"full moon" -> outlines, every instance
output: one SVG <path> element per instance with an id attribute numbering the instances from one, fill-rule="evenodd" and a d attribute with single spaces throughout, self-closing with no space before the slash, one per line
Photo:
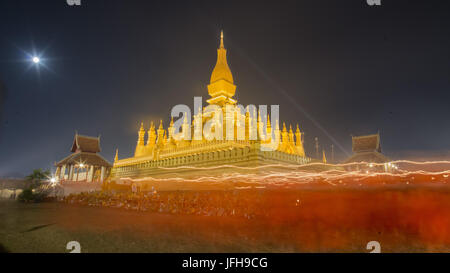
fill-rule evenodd
<path id="1" fill-rule="evenodd" d="M 39 58 L 35 56 L 35 57 L 32 58 L 32 61 L 37 64 L 38 62 L 39 64 L 40 60 Z"/>

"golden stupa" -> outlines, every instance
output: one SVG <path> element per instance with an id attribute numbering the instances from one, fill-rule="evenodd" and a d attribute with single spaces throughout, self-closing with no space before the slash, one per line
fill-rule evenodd
<path id="1" fill-rule="evenodd" d="M 210 97 L 207 101 L 208 106 L 214 106 L 222 111 L 223 116 L 227 123 L 217 125 L 212 131 L 216 137 L 203 133 L 196 128 L 195 123 L 204 126 L 212 120 L 217 112 L 210 116 L 206 111 L 194 113 L 192 123 L 188 120 L 187 115 L 184 116 L 179 135 L 175 133 L 173 118 L 166 131 L 161 120 L 157 129 L 152 121 L 147 133 L 142 122 L 138 134 L 138 139 L 134 157 L 119 160 L 117 151 L 110 179 L 114 181 L 123 178 L 167 177 L 172 175 L 189 174 L 203 172 L 211 173 L 211 167 L 218 166 L 214 170 L 221 173 L 231 169 L 230 166 L 247 167 L 280 164 L 305 164 L 311 162 L 311 158 L 306 156 L 303 145 L 302 133 L 297 125 L 295 133 L 291 125 L 288 130 L 284 122 L 281 130 L 277 119 L 273 128 L 268 114 L 264 115 L 254 113 L 253 120 L 248 110 L 244 115 L 239 111 L 234 112 L 230 115 L 226 110 L 229 106 L 234 106 L 238 103 L 233 97 L 236 91 L 232 74 L 227 62 L 226 50 L 224 44 L 222 31 L 219 47 L 217 51 L 217 61 L 211 75 L 210 83 L 207 87 Z M 225 132 L 229 123 L 234 127 L 232 133 L 234 137 L 228 138 Z M 270 143 L 274 138 L 276 145 L 273 149 L 261 149 L 264 145 Z M 219 132 L 218 127 L 222 127 L 223 138 L 218 138 L 215 132 Z M 253 132 L 258 132 L 256 138 L 251 136 Z M 219 166 L 224 166 L 223 170 Z"/>

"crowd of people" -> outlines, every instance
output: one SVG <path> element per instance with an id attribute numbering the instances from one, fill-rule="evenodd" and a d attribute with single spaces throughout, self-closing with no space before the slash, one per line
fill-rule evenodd
<path id="1" fill-rule="evenodd" d="M 163 213 L 178 214 L 213 216 L 220 216 L 243 217 L 249 219 L 259 216 L 265 215 L 263 201 L 259 192 L 247 193 L 243 193 L 239 191 L 198 191 L 192 192 L 186 191 L 160 192 L 154 191 L 136 193 L 128 192 L 115 192 L 107 191 L 73 194 L 67 196 L 63 199 L 66 203 L 102 207 L 108 207 L 139 211 L 146 211 Z"/>

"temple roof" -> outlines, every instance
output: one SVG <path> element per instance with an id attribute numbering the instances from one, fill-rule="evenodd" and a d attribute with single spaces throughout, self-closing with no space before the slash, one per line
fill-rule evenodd
<path id="1" fill-rule="evenodd" d="M 111 163 L 110 163 L 104 158 L 99 154 L 95 153 L 87 152 L 77 152 L 68 156 L 55 164 L 56 166 L 69 165 L 74 165 L 81 164 L 99 166 L 112 167 Z"/>
<path id="2" fill-rule="evenodd" d="M 354 153 L 354 155 L 347 159 L 344 163 L 361 162 L 365 162 L 382 163 L 387 162 L 390 160 L 381 153 L 380 137 L 379 133 L 375 134 L 362 136 L 358 136 L 352 137 L 352 150 Z"/>
<path id="3" fill-rule="evenodd" d="M 381 153 L 380 138 L 379 134 L 377 132 L 377 134 L 362 136 L 358 136 L 352 137 L 352 150 L 354 153 L 367 152 L 376 151 L 380 153 Z"/>
<path id="4" fill-rule="evenodd" d="M 362 162 L 379 163 L 383 163 L 391 161 L 387 157 L 380 153 L 375 151 L 371 151 L 373 152 L 363 152 L 357 153 L 352 156 L 345 161 L 344 163 Z"/>
<path id="5" fill-rule="evenodd" d="M 71 152 L 80 152 L 78 151 L 84 152 L 95 153 L 100 152 L 100 138 L 98 137 L 92 137 L 76 134 L 74 138 L 73 144 L 71 150 Z"/>

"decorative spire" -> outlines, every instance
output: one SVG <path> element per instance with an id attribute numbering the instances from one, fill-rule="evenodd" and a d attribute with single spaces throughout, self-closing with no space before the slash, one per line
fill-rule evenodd
<path id="1" fill-rule="evenodd" d="M 304 147 L 303 146 L 302 134 L 299 128 L 299 127 L 298 123 L 297 126 L 295 136 L 296 139 L 295 144 L 297 152 L 297 154 L 304 157 L 305 155 Z"/>
<path id="2" fill-rule="evenodd" d="M 150 124 L 149 132 L 154 132 L 155 128 L 154 123 L 152 120 Z"/>
<path id="3" fill-rule="evenodd" d="M 258 110 L 257 121 L 257 132 L 261 139 L 264 139 L 266 134 L 264 133 L 263 128 L 263 124 L 261 116 L 261 112 L 259 111 Z"/>
<path id="4" fill-rule="evenodd" d="M 296 133 L 295 131 L 296 142 L 296 146 L 301 146 L 303 144 L 302 141 L 302 135 L 299 128 L 299 126 L 297 123 Z"/>
<path id="5" fill-rule="evenodd" d="M 223 37 L 223 30 L 221 30 L 221 35 L 220 48 L 224 48 Z"/>
<path id="6" fill-rule="evenodd" d="M 163 124 L 162 120 L 160 120 L 160 124 L 158 129 L 157 132 L 157 136 L 158 134 L 156 142 L 158 147 L 162 147 L 163 144 L 164 146 L 164 136 L 165 130 L 163 128 Z"/>
<path id="7" fill-rule="evenodd" d="M 294 134 L 293 132 L 292 125 L 290 125 L 289 134 L 289 142 L 294 143 Z"/>
<path id="8" fill-rule="evenodd" d="M 168 137 L 170 141 L 172 141 L 174 136 L 173 137 L 175 129 L 174 126 L 173 117 L 171 117 L 171 121 L 168 130 L 167 128 L 168 133 Z"/>
<path id="9" fill-rule="evenodd" d="M 233 84 L 233 79 L 230 68 L 229 67 L 227 61 L 226 54 L 226 50 L 224 46 L 223 39 L 223 32 L 222 30 L 221 35 L 220 46 L 218 50 L 217 61 L 214 69 L 211 76 L 210 82 L 211 84 L 219 80 L 224 80 L 232 84 Z M 234 89 L 233 92 L 234 94 Z"/>
<path id="10" fill-rule="evenodd" d="M 279 124 L 279 119 L 274 120 L 276 121 L 274 134 L 275 140 L 276 140 L 278 144 L 277 149 L 278 151 L 281 147 L 280 142 L 282 141 L 281 136 Z"/>
<path id="11" fill-rule="evenodd" d="M 210 104 L 220 105 L 222 106 L 225 104 L 235 104 L 236 100 L 232 98 L 235 94 L 236 86 L 232 83 L 234 83 L 232 74 L 227 62 L 226 51 L 223 40 L 223 31 L 221 32 L 220 45 L 217 51 L 217 60 L 214 68 L 211 75 L 210 82 L 208 86 L 208 92 L 211 97 L 207 102 Z"/>
<path id="12" fill-rule="evenodd" d="M 117 162 L 118 160 L 118 149 L 116 149 L 116 154 L 115 155 L 114 162 Z"/>
<path id="13" fill-rule="evenodd" d="M 187 118 L 187 112 L 184 112 L 184 116 L 183 123 L 181 127 L 182 131 L 182 136 L 183 140 L 187 141 L 190 140 L 191 136 L 191 128 Z M 195 125 L 194 124 L 194 129 L 198 130 L 194 133 L 196 136 L 201 138 L 202 134 L 201 123 L 201 112 L 199 112 L 199 114 L 194 121 L 194 122 L 198 122 L 200 125 L 197 129 Z"/>
<path id="14" fill-rule="evenodd" d="M 229 83 L 233 84 L 233 76 L 229 67 L 228 68 L 227 55 L 227 51 L 224 46 L 223 43 L 223 30 L 220 35 L 220 46 L 218 50 L 217 48 L 217 61 L 213 71 L 211 75 L 211 79 L 210 83 L 213 83 L 220 80 L 224 80 L 228 82 Z M 233 91 L 231 96 L 235 95 L 234 94 L 234 89 Z"/>
<path id="15" fill-rule="evenodd" d="M 281 144 L 282 142 L 281 149 L 282 151 L 287 152 L 287 149 L 289 141 L 289 135 L 286 128 L 286 125 L 283 121 L 283 130 L 281 134 Z"/>
<path id="16" fill-rule="evenodd" d="M 322 159 L 323 163 L 327 163 L 325 152 L 325 150 L 323 150 L 323 158 Z"/>
<path id="17" fill-rule="evenodd" d="M 142 144 L 143 146 L 144 142 L 145 132 L 143 124 L 143 122 L 141 122 L 140 128 L 138 134 L 139 138 L 138 136 L 138 144 Z"/>
<path id="18" fill-rule="evenodd" d="M 156 138 L 155 127 L 153 121 L 152 121 L 150 125 L 150 128 L 148 132 L 147 146 L 151 147 L 152 146 L 155 144 Z"/>
<path id="19" fill-rule="evenodd" d="M 138 132 L 138 139 L 136 148 L 135 153 L 135 157 L 141 156 L 145 147 L 144 141 L 145 135 L 145 131 L 143 126 L 143 122 L 141 122 L 141 124 L 140 128 Z"/>
<path id="20" fill-rule="evenodd" d="M 141 122 L 140 128 L 138 134 L 139 138 L 138 136 L 138 144 L 142 144 L 143 146 L 144 142 L 145 131 L 144 129 L 143 122 Z"/>

